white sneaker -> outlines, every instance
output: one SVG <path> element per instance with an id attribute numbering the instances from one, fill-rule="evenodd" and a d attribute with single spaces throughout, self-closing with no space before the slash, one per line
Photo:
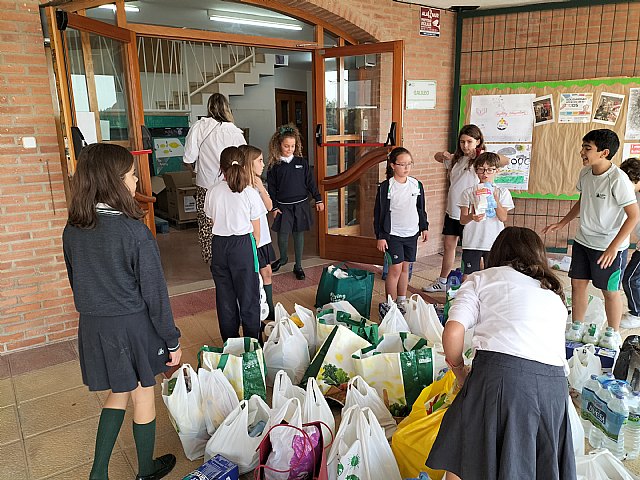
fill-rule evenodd
<path id="1" fill-rule="evenodd" d="M 620 325 L 621 328 L 631 329 L 634 328 L 640 328 L 640 317 L 633 315 L 629 312 L 626 312 L 622 317 Z"/>
<path id="2" fill-rule="evenodd" d="M 622 339 L 619 331 L 614 331 L 613 338 L 614 338 L 614 342 L 617 346 L 617 350 L 620 350 L 623 343 L 623 341 Z"/>
<path id="3" fill-rule="evenodd" d="M 445 293 L 446 291 L 446 283 L 443 283 L 438 280 L 437 281 L 433 283 L 434 284 L 427 286 L 423 286 L 422 291 L 429 293 Z"/>

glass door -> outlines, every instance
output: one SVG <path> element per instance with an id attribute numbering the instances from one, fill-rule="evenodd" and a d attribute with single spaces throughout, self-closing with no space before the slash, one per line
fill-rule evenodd
<path id="1" fill-rule="evenodd" d="M 67 149 L 67 170 L 70 175 L 74 173 L 79 146 L 78 138 L 80 134 L 87 143 L 103 142 L 121 145 L 134 153 L 139 180 L 136 198 L 147 212 L 145 223 L 155 232 L 148 156 L 142 149 L 141 127 L 143 120 L 141 113 L 138 61 L 135 46 L 135 35 L 131 31 L 74 14 L 55 13 L 50 7 L 49 14 L 53 20 L 52 41 L 61 104 L 63 128 L 65 133 Z M 64 29 L 55 28 L 65 23 L 62 19 L 66 14 L 66 24 Z"/>
<path id="2" fill-rule="evenodd" d="M 326 203 L 325 213 L 319 216 L 320 257 L 346 261 L 381 264 L 384 256 L 377 250 L 373 226 L 373 212 L 378 183 L 384 180 L 386 156 L 393 146 L 401 144 L 402 132 L 403 60 L 403 41 L 340 47 L 316 51 L 314 61 L 316 90 L 314 110 L 316 121 L 316 162 L 319 187 Z"/>

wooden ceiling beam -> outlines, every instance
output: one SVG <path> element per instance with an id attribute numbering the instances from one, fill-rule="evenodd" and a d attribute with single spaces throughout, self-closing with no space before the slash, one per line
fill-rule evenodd
<path id="1" fill-rule="evenodd" d="M 115 0 L 72 0 L 72 1 L 58 6 L 57 8 L 69 12 L 75 12 L 80 10 L 93 8 L 98 7 L 102 5 L 115 3 Z"/>

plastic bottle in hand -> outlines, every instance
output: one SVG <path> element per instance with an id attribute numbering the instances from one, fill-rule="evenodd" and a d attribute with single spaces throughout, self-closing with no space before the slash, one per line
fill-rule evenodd
<path id="1" fill-rule="evenodd" d="M 596 323 L 591 323 L 588 328 L 585 332 L 582 338 L 582 343 L 586 344 L 590 344 L 597 345 L 599 338 L 599 334 Z"/>
<path id="2" fill-rule="evenodd" d="M 634 391 L 628 401 L 629 409 L 629 417 L 626 425 L 624 434 L 625 442 L 624 448 L 627 455 L 627 459 L 634 460 L 640 456 L 640 392 Z"/>
<path id="3" fill-rule="evenodd" d="M 487 207 L 485 213 L 486 218 L 495 218 L 496 214 L 497 203 L 495 197 L 494 198 L 495 185 L 489 182 L 484 183 L 485 188 L 491 193 L 487 197 Z"/>

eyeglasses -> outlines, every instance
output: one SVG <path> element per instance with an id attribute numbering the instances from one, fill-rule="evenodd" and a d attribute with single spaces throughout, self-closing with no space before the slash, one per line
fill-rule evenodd
<path id="1" fill-rule="evenodd" d="M 486 168 L 480 167 L 476 168 L 475 169 L 476 173 L 481 173 L 479 174 L 486 173 L 490 173 L 488 174 L 495 173 L 497 170 L 497 168 L 493 167 Z"/>
<path id="2" fill-rule="evenodd" d="M 410 167 L 414 164 L 412 163 L 396 163 L 393 165 L 399 166 L 397 167 L 408 168 Z"/>

